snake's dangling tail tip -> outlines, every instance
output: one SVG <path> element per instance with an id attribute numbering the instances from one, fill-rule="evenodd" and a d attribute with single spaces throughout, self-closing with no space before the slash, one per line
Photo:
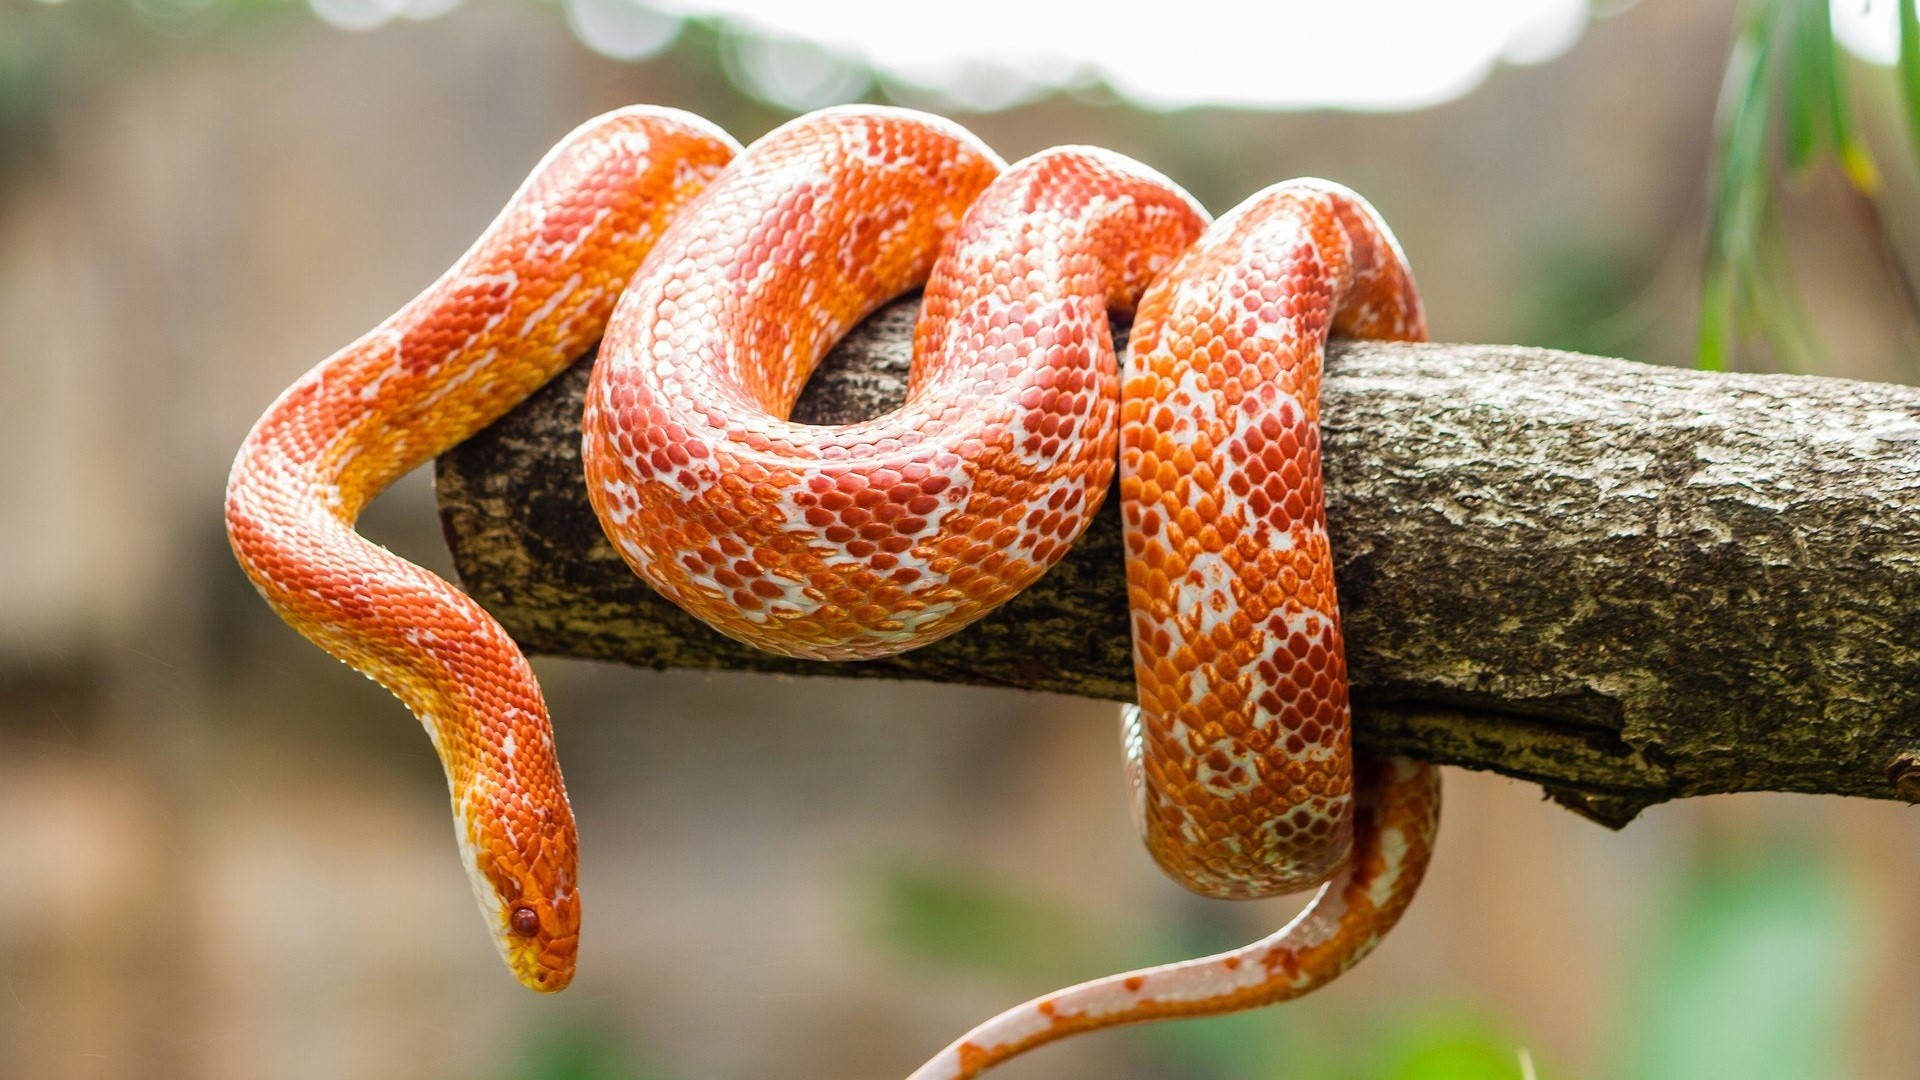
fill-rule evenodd
<path id="1" fill-rule="evenodd" d="M 966 1080 L 1031 1049 L 1076 1034 L 1127 1024 L 1229 1013 L 1281 1003 L 1320 988 L 1364 958 L 1397 923 L 1417 891 L 1429 863 L 1438 826 L 1440 787 L 1437 767 L 1401 757 L 1379 758 L 1359 756 L 1356 831 L 1350 862 L 1289 923 L 1271 935 L 1233 951 L 1104 977 L 1038 997 L 980 1024 L 913 1073 L 908 1080 Z"/>

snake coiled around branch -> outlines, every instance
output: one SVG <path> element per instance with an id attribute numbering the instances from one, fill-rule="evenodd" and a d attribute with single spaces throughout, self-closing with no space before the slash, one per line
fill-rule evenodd
<path id="1" fill-rule="evenodd" d="M 494 620 L 452 586 L 356 535 L 357 513 L 391 481 L 490 423 L 604 336 L 583 419 L 587 491 L 610 539 L 642 578 L 725 635 L 789 656 L 832 660 L 891 655 L 955 632 L 1032 582 L 1075 542 L 1119 474 L 1140 703 L 1122 721 L 1126 768 L 1148 851 L 1175 880 L 1205 895 L 1253 898 L 1320 885 L 1321 893 L 1289 927 L 1236 952 L 1101 979 L 1039 998 L 980 1025 L 914 1075 L 965 1077 L 1036 1044 L 1093 1027 L 1251 1007 L 1309 991 L 1365 956 L 1410 902 L 1430 855 L 1439 803 L 1436 770 L 1405 759 L 1355 759 L 1320 472 L 1318 422 L 1322 348 L 1329 334 L 1418 340 L 1425 324 L 1404 256 L 1371 207 L 1339 185 L 1301 180 L 1269 187 L 1214 223 L 1189 195 L 1144 165 L 1096 148 L 1058 147 L 1009 166 L 956 124 L 904 110 L 852 106 L 802 117 L 745 148 L 684 112 L 632 107 L 587 123 L 553 149 L 469 252 L 424 294 L 292 385 L 243 444 L 228 485 L 227 528 L 240 564 L 287 623 L 397 694 L 422 721 L 446 769 L 464 862 L 497 946 L 517 978 L 539 991 L 564 988 L 574 973 L 581 916 L 575 833 L 546 708 L 525 658 Z M 814 365 L 835 339 L 884 302 L 917 286 L 926 290 L 906 404 L 869 422 L 818 428 L 785 419 Z M 1107 319 L 1135 313 L 1129 356 L 1114 357 Z"/>

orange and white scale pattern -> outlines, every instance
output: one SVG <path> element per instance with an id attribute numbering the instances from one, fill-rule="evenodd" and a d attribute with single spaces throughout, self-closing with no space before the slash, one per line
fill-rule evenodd
<path id="1" fill-rule="evenodd" d="M 1140 704 L 1123 716 L 1123 740 L 1138 822 L 1150 851 L 1170 876 L 1203 895 L 1242 898 L 1288 893 L 1338 875 L 1293 922 L 1267 938 L 1226 954 L 1103 978 L 1035 999 L 978 1026 L 913 1075 L 912 1080 L 959 1080 L 1042 1043 L 1087 1030 L 1154 1019 L 1235 1011 L 1296 997 L 1333 978 L 1371 951 L 1409 905 L 1426 868 L 1438 827 L 1439 771 L 1407 758 L 1355 759 L 1320 463 L 1318 427 L 1322 356 L 1330 332 L 1356 337 L 1422 340 L 1425 322 L 1404 257 L 1386 227 L 1358 195 L 1324 181 L 1295 181 L 1267 188 L 1225 216 L 1148 290 L 1139 307 L 1122 376 L 1120 481 Z"/>
<path id="2" fill-rule="evenodd" d="M 1107 310 L 1131 310 L 1148 283 L 1200 234 L 1207 217 L 1182 191 L 1138 164 L 1098 149 L 1055 148 L 1001 172 L 997 158 L 963 130 L 882 112 L 830 110 L 786 127 L 748 149 L 745 165 L 721 177 L 668 232 L 615 312 L 588 394 L 584 447 L 589 493 L 617 548 L 654 588 L 729 635 L 769 651 L 829 661 L 885 656 L 935 640 L 977 619 L 1035 579 L 1079 537 L 1108 490 L 1114 466 L 1117 378 Z M 833 428 L 784 420 L 825 348 L 872 310 L 923 280 L 927 286 L 905 406 L 869 421 Z"/>
<path id="3" fill-rule="evenodd" d="M 391 480 L 490 422 L 605 334 L 589 393 L 582 437 L 589 495 L 614 546 L 660 592 L 732 637 L 794 657 L 850 659 L 890 655 L 954 632 L 1014 594 L 1064 554 L 1104 499 L 1119 459 L 1141 704 L 1129 727 L 1127 770 L 1150 851 L 1183 884 L 1217 896 L 1262 896 L 1337 878 L 1289 928 L 1237 952 L 1094 981 L 1008 1011 L 956 1043 L 915 1076 L 963 1076 L 1062 1034 L 1133 1021 L 1246 1007 L 1302 993 L 1354 963 L 1394 923 L 1417 887 L 1437 828 L 1438 776 L 1426 765 L 1354 758 L 1318 459 L 1319 357 L 1328 332 L 1404 338 L 1424 333 L 1411 278 L 1392 238 L 1357 195 L 1316 181 L 1274 187 L 1212 226 L 1193 199 L 1147 167 L 1096 148 L 1055 148 L 1009 167 L 958 125 L 906 110 L 848 107 L 801 117 L 742 151 L 701 121 L 669 110 L 625 110 L 585 126 L 556 148 L 463 261 L 393 318 L 304 377 L 267 412 L 240 452 L 229 487 L 228 526 L 241 563 L 287 622 L 398 694 L 424 722 L 447 769 L 463 849 L 482 910 L 514 974 L 534 989 L 557 990 L 572 977 L 580 922 L 574 831 L 538 686 L 506 633 L 458 590 L 353 534 L 358 509 Z M 785 418 L 821 354 L 873 308 L 924 281 L 907 403 L 871 421 L 832 428 L 793 424 Z M 1118 369 L 1106 317 L 1138 307 L 1131 357 Z"/>
<path id="4" fill-rule="evenodd" d="M 354 533 L 353 524 L 364 505 L 396 479 L 493 422 L 597 341 L 617 298 L 669 220 L 729 162 L 738 145 L 703 119 L 673 110 L 635 107 L 603 116 L 577 129 L 550 152 L 474 246 L 439 280 L 378 327 L 312 369 L 274 402 L 248 435 L 230 473 L 226 509 L 229 538 L 241 566 L 280 616 L 318 645 L 400 696 L 425 726 L 448 777 L 462 859 L 493 938 L 516 977 L 535 989 L 558 990 L 572 978 L 578 939 L 577 843 L 544 701 L 522 654 L 497 622 L 457 588 Z"/>
<path id="5" fill-rule="evenodd" d="M 1329 333 L 1403 340 L 1425 338 L 1423 315 L 1406 264 L 1391 235 L 1356 194 L 1322 181 L 1295 181 L 1268 188 L 1231 211 L 1148 293 L 1135 324 L 1122 389 L 1121 490 L 1139 705 L 1140 789 L 1147 845 L 1165 871 L 1202 894 L 1238 898 L 1292 892 L 1326 880 L 1345 857 L 1351 835 L 1352 763 L 1346 671 L 1326 524 L 1319 438 L 1321 359 Z"/>

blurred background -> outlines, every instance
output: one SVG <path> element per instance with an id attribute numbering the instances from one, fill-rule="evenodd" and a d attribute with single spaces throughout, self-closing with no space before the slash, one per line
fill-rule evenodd
<path id="1" fill-rule="evenodd" d="M 549 144 L 590 115 L 633 101 L 683 106 L 750 140 L 798 111 L 844 100 L 887 100 L 956 114 L 1010 159 L 1059 142 L 1098 143 L 1151 162 L 1220 212 L 1273 180 L 1314 173 L 1353 185 L 1381 208 L 1414 260 L 1437 339 L 1550 345 L 1680 365 L 1696 361 L 1716 110 L 1745 8 L 1730 2 L 1168 5 L 1168 14 L 983 0 L 933 15 L 911 5 L 600 0 L 0 0 L 0 457 L 0 950 L 0 1077 L 571 1078 L 896 1077 L 999 1008 L 1074 980 L 1251 940 L 1298 906 L 1198 901 L 1160 877 L 1131 834 L 1110 704 L 978 689 L 644 671 L 540 659 L 582 834 L 587 921 L 580 978 L 556 999 L 527 994 L 503 972 L 481 927 L 451 841 L 444 783 L 426 740 L 398 703 L 279 624 L 231 562 L 219 510 L 230 455 L 265 404 L 299 373 L 385 316 L 456 258 Z M 1896 803 L 1769 795 L 1686 800 L 1611 833 L 1544 802 L 1534 786 L 1453 769 L 1438 860 L 1418 903 L 1376 956 L 1322 993 L 1275 1010 L 1070 1039 L 996 1073 L 1013 1078 L 1910 1078 L 1920 1053 L 1920 813 Z M 1892 5 L 1835 0 L 1840 73 L 1880 170 L 1873 201 L 1836 168 L 1811 168 L 1775 193 L 1784 285 L 1810 320 L 1801 369 L 1863 379 L 1920 379 L 1920 332 L 1895 267 L 1920 214 L 1892 73 Z M 448 573 L 424 472 L 373 506 L 365 529 L 409 557 Z M 1767 369 L 1786 353 L 1750 344 L 1728 362 Z"/>

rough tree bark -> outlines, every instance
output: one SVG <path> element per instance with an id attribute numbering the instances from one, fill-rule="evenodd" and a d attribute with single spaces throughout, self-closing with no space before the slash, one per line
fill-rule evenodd
<path id="1" fill-rule="evenodd" d="M 1331 352 L 1323 413 L 1329 520 L 1348 644 L 1359 743 L 1537 781 L 1562 804 L 1616 827 L 1658 800 L 1761 788 L 1920 800 L 1920 389 L 1822 378 L 1710 374 L 1537 349 L 1490 346 L 1339 343 Z M 642 665 L 921 679 L 1015 687 L 1125 700 L 1132 694 L 1120 537 L 1114 498 L 1066 561 L 1000 611 L 950 639 L 891 660 L 833 666 L 763 655 L 709 631 L 633 577 L 601 534 L 580 481 L 579 419 L 588 366 L 587 357 L 518 409 L 438 462 L 442 525 L 465 586 L 530 652 L 607 659 Z M 845 422 L 882 412 L 902 398 L 914 300 L 904 299 L 868 320 L 828 357 L 795 411 L 806 422 Z"/>

